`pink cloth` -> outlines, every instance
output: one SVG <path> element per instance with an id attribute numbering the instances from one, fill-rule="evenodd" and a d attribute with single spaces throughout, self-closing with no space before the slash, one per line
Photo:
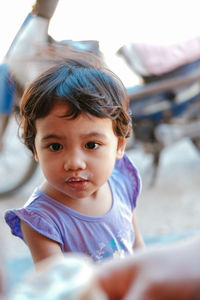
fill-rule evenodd
<path id="1" fill-rule="evenodd" d="M 165 46 L 159 45 L 154 45 L 142 43 L 133 43 L 123 47 L 128 47 L 128 52 L 124 49 L 124 53 L 128 54 L 129 57 L 132 61 L 132 65 L 134 68 L 134 60 L 140 61 L 144 70 L 145 70 L 142 75 L 160 75 L 168 72 L 178 67 L 196 60 L 200 58 L 200 36 L 187 41 L 182 42 L 178 44 L 174 44 Z M 136 71 L 137 71 L 137 66 L 135 67 Z"/>

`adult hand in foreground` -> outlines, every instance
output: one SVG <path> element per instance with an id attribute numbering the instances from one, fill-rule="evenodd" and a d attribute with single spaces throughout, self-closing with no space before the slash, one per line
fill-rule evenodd
<path id="1" fill-rule="evenodd" d="M 106 293 L 108 295 L 108 299 L 115 300 L 119 299 L 132 300 L 200 300 L 200 236 L 179 242 L 179 243 L 158 249 L 152 248 L 136 252 L 134 256 L 127 257 L 123 260 L 113 260 L 101 265 L 98 271 L 98 280 L 101 287 Z"/>

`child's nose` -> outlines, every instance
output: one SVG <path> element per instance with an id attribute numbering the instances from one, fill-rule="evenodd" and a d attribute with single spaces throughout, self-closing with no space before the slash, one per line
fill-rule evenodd
<path id="1" fill-rule="evenodd" d="M 86 164 L 85 160 L 83 156 L 80 152 L 81 151 L 70 151 L 66 156 L 64 164 L 64 169 L 67 170 L 79 170 L 84 169 L 86 168 Z"/>

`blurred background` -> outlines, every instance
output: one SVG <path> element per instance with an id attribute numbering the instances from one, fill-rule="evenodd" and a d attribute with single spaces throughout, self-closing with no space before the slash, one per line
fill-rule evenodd
<path id="1" fill-rule="evenodd" d="M 166 1 L 154 0 L 118 0 L 104 0 L 100 1 L 88 0 L 60 0 L 58 6 L 49 26 L 49 34 L 56 40 L 98 40 L 101 51 L 107 64 L 122 80 L 127 88 L 141 83 L 141 78 L 129 68 L 123 59 L 116 54 L 119 48 L 128 43 L 147 43 L 157 45 L 167 45 L 183 42 L 200 36 L 199 1 L 191 0 L 170 0 Z M 170 243 L 200 232 L 200 203 L 199 199 L 200 193 L 200 151 L 192 144 L 190 139 L 186 137 L 168 146 L 162 151 L 156 181 L 151 187 L 148 182 L 152 172 L 152 155 L 145 153 L 141 146 L 130 149 L 128 153 L 140 171 L 143 184 L 142 192 L 138 202 L 137 212 L 140 229 L 148 245 Z M 24 243 L 11 235 L 8 226 L 4 223 L 3 216 L 6 209 L 22 206 L 25 202 L 35 186 L 41 182 L 42 176 L 39 167 L 31 180 L 21 188 L 11 195 L 0 198 L 1 226 L 0 236 L 1 240 L 1 255 L 12 275 L 8 274 L 15 282 L 21 275 L 26 267 L 30 266 L 29 253 Z M 17 32 L 31 8 L 34 2 L 30 0 L 7 0 L 1 2 L 0 19 L 0 37 L 1 41 L 0 54 L 0 61 L 2 61 Z M 23 166 L 23 160 L 19 169 Z"/>
<path id="2" fill-rule="evenodd" d="M 100 47 L 110 65 L 119 73 L 127 85 L 132 85 L 133 81 L 128 78 L 133 76 L 129 69 L 124 70 L 121 66 L 119 58 L 115 56 L 117 50 L 124 44 L 130 42 L 146 42 L 156 44 L 170 44 L 187 40 L 199 35 L 199 0 L 171 0 L 167 1 L 151 0 L 120 0 L 116 1 L 112 0 L 108 1 L 104 0 L 100 2 L 89 0 L 79 1 L 81 0 L 60 0 L 49 26 L 49 32 L 51 36 L 57 40 L 71 39 L 74 40 L 89 40 L 91 39 L 100 41 Z M 2 1 L 0 13 L 1 42 L 0 53 L 0 61 L 6 53 L 18 30 L 32 6 L 34 0 L 9 0 Z"/>

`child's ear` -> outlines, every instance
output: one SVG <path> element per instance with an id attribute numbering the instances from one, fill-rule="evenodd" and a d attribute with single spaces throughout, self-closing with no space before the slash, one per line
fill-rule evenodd
<path id="1" fill-rule="evenodd" d="M 126 145 L 126 138 L 124 137 L 119 137 L 118 140 L 117 150 L 116 157 L 117 160 L 121 159 L 123 157 Z"/>
<path id="2" fill-rule="evenodd" d="M 38 160 L 38 156 L 36 150 L 34 148 L 34 158 L 36 162 L 40 161 Z"/>

